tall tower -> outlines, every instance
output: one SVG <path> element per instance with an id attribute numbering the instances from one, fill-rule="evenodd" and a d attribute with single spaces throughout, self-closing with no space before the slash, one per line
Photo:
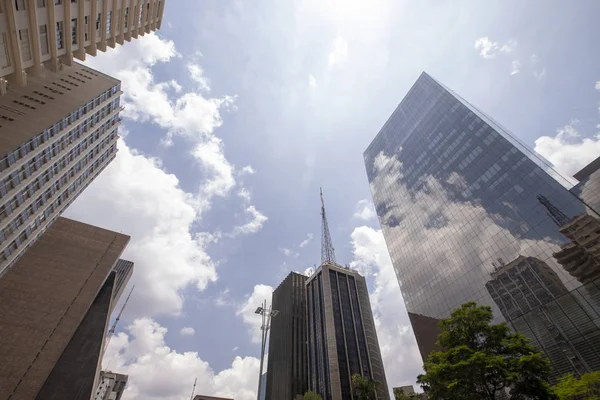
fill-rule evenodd
<path id="1" fill-rule="evenodd" d="M 584 203 L 557 181 L 558 173 L 548 174 L 551 168 L 510 133 L 484 113 L 423 72 L 363 154 L 373 199 L 421 354 L 425 360 L 437 339 L 436 322 L 469 300 L 492 306 L 496 323 L 505 321 L 516 330 L 527 336 L 550 356 L 554 370 L 563 373 L 600 369 L 599 329 L 594 321 L 600 318 L 600 282 L 596 281 L 584 286 L 552 256 L 571 241 L 559 228 L 588 211 Z M 547 333 L 563 330 L 564 343 L 556 340 L 559 335 Z M 547 309 L 550 320 L 537 318 Z M 508 264 L 493 266 L 498 260 L 507 260 Z M 569 253 L 560 259 L 567 265 Z"/>
<path id="2" fill-rule="evenodd" d="M 307 375 L 308 371 L 307 362 L 306 291 L 305 285 L 307 277 L 292 271 L 274 291 L 272 298 L 272 307 L 279 311 L 277 318 L 271 319 L 271 330 L 269 344 L 269 352 L 266 382 L 266 400 L 293 399 L 297 396 L 301 396 L 307 391 Z"/>
<path id="3" fill-rule="evenodd" d="M 119 123 L 121 86 L 120 81 L 72 61 L 74 57 L 84 61 L 86 54 L 91 55 L 159 28 L 162 20 L 164 1 L 158 0 L 13 0 L 0 3 L 0 277 L 115 157 Z"/>
<path id="4" fill-rule="evenodd" d="M 359 374 L 379 382 L 377 400 L 389 400 L 389 394 L 365 279 L 357 272 L 336 264 L 324 206 L 323 198 L 321 193 L 322 211 L 322 264 L 306 281 L 307 297 L 308 353 L 308 389 L 320 394 L 324 400 L 340 400 L 355 399 L 351 384 L 351 375 Z"/>

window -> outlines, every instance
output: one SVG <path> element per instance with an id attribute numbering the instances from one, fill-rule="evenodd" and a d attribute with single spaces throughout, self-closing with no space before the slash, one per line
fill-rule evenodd
<path id="1" fill-rule="evenodd" d="M 0 68 L 4 68 L 10 66 L 10 64 L 9 47 L 7 41 L 7 34 L 3 31 L 0 43 Z"/>
<path id="2" fill-rule="evenodd" d="M 21 11 L 26 9 L 25 2 L 25 0 L 15 0 L 16 9 L 17 11 Z"/>
<path id="3" fill-rule="evenodd" d="M 20 29 L 19 32 L 19 42 L 23 61 L 28 61 L 32 58 L 30 50 L 29 42 L 28 29 L 26 28 L 24 29 Z"/>
<path id="4" fill-rule="evenodd" d="M 57 47 L 58 49 L 62 49 L 64 48 L 63 35 L 63 22 L 61 21 L 57 22 L 56 23 L 56 29 L 57 43 Z"/>
<path id="5" fill-rule="evenodd" d="M 128 21 L 129 11 L 129 7 L 126 7 L 125 11 L 124 20 L 124 28 L 127 29 L 128 27 Z"/>
<path id="6" fill-rule="evenodd" d="M 56 5 L 60 5 L 62 4 L 62 0 L 54 0 L 54 4 Z"/>
<path id="7" fill-rule="evenodd" d="M 160 12 L 161 2 L 160 0 L 158 2 L 158 4 L 156 8 L 156 17 L 158 18 Z"/>
<path id="8" fill-rule="evenodd" d="M 40 44 L 41 54 L 46 56 L 49 52 L 48 44 L 47 29 L 47 25 L 44 24 L 39 26 Z"/>
<path id="9" fill-rule="evenodd" d="M 46 6 L 46 0 L 37 0 L 37 6 L 38 8 L 42 8 Z"/>
<path id="10" fill-rule="evenodd" d="M 149 10 L 150 4 L 151 3 L 147 3 L 146 12 L 146 21 L 150 20 L 149 19 L 150 13 L 150 8 Z"/>
<path id="11" fill-rule="evenodd" d="M 112 17 L 112 11 L 108 11 L 107 15 L 106 32 L 107 36 L 110 36 L 111 27 Z"/>
<path id="12" fill-rule="evenodd" d="M 77 18 L 73 18 L 71 21 L 71 34 L 72 44 L 77 44 Z"/>
<path id="13" fill-rule="evenodd" d="M 88 16 L 84 16 L 84 41 L 88 41 L 89 39 L 89 18 Z"/>
<path id="14" fill-rule="evenodd" d="M 99 13 L 97 14 L 96 27 L 96 34 L 98 35 L 100 34 L 101 20 L 101 13 Z"/>

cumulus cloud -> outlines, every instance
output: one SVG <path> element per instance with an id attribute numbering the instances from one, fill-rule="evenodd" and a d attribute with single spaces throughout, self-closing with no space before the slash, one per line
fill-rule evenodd
<path id="1" fill-rule="evenodd" d="M 245 211 L 250 217 L 250 221 L 242 225 L 234 227 L 233 231 L 231 234 L 232 238 L 241 234 L 245 234 L 256 233 L 262 228 L 264 223 L 269 219 L 252 205 L 247 207 Z"/>
<path id="2" fill-rule="evenodd" d="M 214 263 L 205 251 L 205 236 L 192 232 L 192 225 L 199 217 L 196 197 L 182 189 L 176 176 L 163 171 L 160 161 L 129 148 L 122 138 L 118 142 L 118 156 L 94 181 L 67 210 L 65 216 L 131 235 L 131 240 L 122 257 L 136 262 L 132 281 L 138 286 L 129 303 L 127 311 L 132 315 L 179 314 L 184 302 L 179 292 L 189 285 L 195 285 L 199 291 L 217 279 Z"/>
<path id="3" fill-rule="evenodd" d="M 354 229 L 351 235 L 351 240 L 354 256 L 350 266 L 360 271 L 364 275 L 374 275 L 374 288 L 370 292 L 370 299 L 373 312 L 388 385 L 394 387 L 415 383 L 417 375 L 422 373 L 422 361 L 410 323 L 391 261 L 382 232 L 366 226 L 361 226 Z"/>
<path id="4" fill-rule="evenodd" d="M 246 174 L 250 175 L 255 174 L 255 171 L 252 166 L 248 165 L 248 166 L 243 167 L 240 172 L 240 174 Z"/>
<path id="5" fill-rule="evenodd" d="M 237 195 L 241 198 L 247 202 L 250 202 L 251 198 L 251 195 L 248 189 L 244 188 L 242 188 L 238 190 Z"/>
<path id="6" fill-rule="evenodd" d="M 365 199 L 358 201 L 353 217 L 364 221 L 368 221 L 372 219 L 376 218 L 376 214 L 373 203 L 369 199 Z"/>
<path id="7" fill-rule="evenodd" d="M 577 120 L 570 123 L 556 130 L 556 136 L 542 136 L 535 141 L 535 151 L 551 162 L 558 171 L 563 174 L 570 177 L 595 159 L 600 155 L 600 133 L 590 138 L 583 138 L 576 128 Z"/>
<path id="8" fill-rule="evenodd" d="M 486 59 L 490 59 L 495 58 L 498 53 L 507 54 L 514 52 L 517 46 L 517 42 L 513 40 L 508 40 L 505 44 L 501 45 L 497 42 L 491 40 L 486 36 L 480 38 L 475 41 L 474 47 L 479 53 L 482 57 Z"/>
<path id="9" fill-rule="evenodd" d="M 181 331 L 179 332 L 181 336 L 193 336 L 195 333 L 195 329 L 191 327 L 185 327 L 179 330 Z"/>
<path id="10" fill-rule="evenodd" d="M 126 328 L 126 332 L 121 332 L 113 337 L 105 353 L 103 368 L 129 375 L 127 388 L 123 399 L 134 400 L 178 400 L 189 398 L 191 385 L 197 377 L 196 393 L 233 398 L 241 400 L 252 400 L 256 398 L 257 379 L 259 367 L 259 360 L 253 357 L 233 357 L 231 367 L 216 373 L 207 362 L 202 360 L 196 352 L 177 352 L 166 345 L 165 340 L 166 328 L 149 318 L 137 319 Z"/>
<path id="11" fill-rule="evenodd" d="M 280 251 L 287 257 L 293 256 L 298 258 L 299 254 L 294 252 L 294 251 L 289 248 L 281 248 Z"/>
<path id="12" fill-rule="evenodd" d="M 187 65 L 190 75 L 191 79 L 198 84 L 199 88 L 206 91 L 210 91 L 210 80 L 204 75 L 204 71 L 202 67 L 198 64 L 191 63 Z"/>
<path id="13" fill-rule="evenodd" d="M 248 296 L 246 300 L 238 309 L 236 313 L 249 327 L 249 334 L 253 343 L 261 343 L 261 327 L 262 321 L 260 315 L 255 314 L 255 311 L 258 307 L 263 305 L 263 301 L 267 300 L 267 308 L 271 306 L 273 288 L 272 286 L 259 284 L 254 286 L 253 292 Z"/>
<path id="14" fill-rule="evenodd" d="M 346 61 L 348 57 L 348 45 L 346 41 L 342 36 L 338 35 L 334 40 L 333 44 L 333 48 L 329 54 L 328 59 L 328 63 L 330 68 L 338 68 L 342 66 Z"/>
<path id="15" fill-rule="evenodd" d="M 303 248 L 307 246 L 312 240 L 314 235 L 312 233 L 308 233 L 306 239 L 305 239 L 299 244 L 299 248 Z"/>
<path id="16" fill-rule="evenodd" d="M 511 73 L 509 74 L 514 75 L 519 74 L 521 69 L 521 65 L 519 61 L 517 60 L 513 60 L 511 66 Z"/>

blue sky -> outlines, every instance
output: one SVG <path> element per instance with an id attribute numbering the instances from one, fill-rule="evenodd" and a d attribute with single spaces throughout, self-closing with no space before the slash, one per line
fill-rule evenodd
<path id="1" fill-rule="evenodd" d="M 130 374 L 127 399 L 189 399 L 194 378 L 198 377 L 197 393 L 223 395 L 242 400 L 255 398 L 258 372 L 259 322 L 252 311 L 290 271 L 302 272 L 320 262 L 319 187 L 323 187 L 337 259 L 367 273 L 389 385 L 413 384 L 421 362 L 379 226 L 372 209 L 362 153 L 423 70 L 487 113 L 554 164 L 562 174 L 571 175 L 600 154 L 600 105 L 599 3 L 593 0 L 575 2 L 408 2 L 381 0 L 221 1 L 168 1 L 161 30 L 86 61 L 89 65 L 123 80 L 125 109 L 118 157 L 68 210 L 67 215 L 133 236 L 124 257 L 134 261 L 136 289 L 104 359 L 105 368 Z"/>

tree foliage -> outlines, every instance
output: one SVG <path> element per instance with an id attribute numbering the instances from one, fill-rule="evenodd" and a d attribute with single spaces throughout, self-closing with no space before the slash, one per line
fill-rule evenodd
<path id="1" fill-rule="evenodd" d="M 596 371 L 582 375 L 580 379 L 578 379 L 572 374 L 568 374 L 560 378 L 557 384 L 553 387 L 554 391 L 560 400 L 600 400 L 600 372 Z"/>
<path id="2" fill-rule="evenodd" d="M 303 400 L 322 400 L 322 397 L 318 394 L 311 391 L 307 391 L 303 396 Z"/>
<path id="3" fill-rule="evenodd" d="M 352 381 L 352 387 L 355 393 L 357 400 L 375 400 L 376 396 L 376 391 L 379 384 L 378 382 L 371 379 L 358 374 L 354 374 L 351 379 Z"/>
<path id="4" fill-rule="evenodd" d="M 394 400 L 417 400 L 421 399 L 421 395 L 413 393 L 409 394 L 405 394 L 400 388 L 394 388 L 393 391 L 394 396 Z"/>
<path id="5" fill-rule="evenodd" d="M 446 350 L 431 353 L 424 365 L 425 374 L 419 376 L 418 381 L 431 399 L 443 398 L 447 400 L 494 400 L 504 392 L 510 393 L 510 398 L 515 400 L 528 399 L 537 400 L 556 399 L 548 383 L 548 375 L 551 369 L 549 361 L 521 334 L 512 333 L 506 324 L 490 324 L 493 318 L 491 307 L 479 306 L 474 302 L 468 302 L 452 312 L 450 318 L 441 320 L 439 324 L 440 332 L 437 344 Z"/>

